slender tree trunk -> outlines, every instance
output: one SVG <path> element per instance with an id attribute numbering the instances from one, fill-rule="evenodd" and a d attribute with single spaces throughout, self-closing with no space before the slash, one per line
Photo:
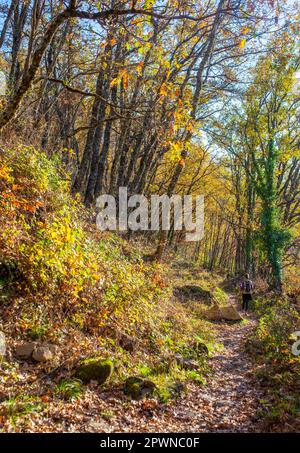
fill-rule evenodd
<path id="1" fill-rule="evenodd" d="M 172 196 L 174 190 L 179 179 L 183 169 L 183 165 L 182 160 L 184 160 L 185 159 L 187 155 L 187 151 L 183 151 L 181 156 L 181 160 L 178 163 L 168 188 L 167 193 L 168 197 Z M 163 230 L 161 230 L 160 235 L 159 242 L 158 246 L 154 255 L 157 261 L 161 261 L 163 256 L 164 251 L 167 243 L 168 233 L 167 231 Z"/>
<path id="2" fill-rule="evenodd" d="M 95 133 L 96 125 L 98 121 L 99 117 L 99 112 L 101 101 L 97 95 L 94 100 L 91 115 L 89 124 L 89 128 L 87 136 L 84 150 L 81 162 L 76 176 L 74 182 L 72 189 L 72 194 L 79 193 L 84 193 L 91 163 L 91 159 L 93 150 L 93 145 Z M 97 80 L 96 85 L 96 94 L 101 95 L 102 91 L 104 76 L 103 72 L 104 71 L 100 70 Z"/>

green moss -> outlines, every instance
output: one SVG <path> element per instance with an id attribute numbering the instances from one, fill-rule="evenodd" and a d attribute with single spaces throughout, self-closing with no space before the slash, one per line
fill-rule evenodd
<path id="1" fill-rule="evenodd" d="M 212 296 L 214 301 L 218 303 L 218 305 L 223 305 L 227 303 L 228 303 L 228 296 L 222 289 L 217 287 L 217 288 L 214 289 Z"/>
<path id="2" fill-rule="evenodd" d="M 85 359 L 80 365 L 76 371 L 75 377 L 81 380 L 86 383 L 92 380 L 96 381 L 100 384 L 104 384 L 110 377 L 113 371 L 113 362 L 110 360 L 104 360 L 101 358 L 94 357 L 96 358 Z"/>
<path id="3" fill-rule="evenodd" d="M 130 377 L 126 380 L 124 388 L 124 393 L 134 399 L 138 399 L 139 397 L 140 391 L 140 387 L 141 387 L 143 383 L 143 379 L 138 377 Z"/>
<path id="4" fill-rule="evenodd" d="M 133 376 L 135 377 L 130 377 L 126 380 L 124 388 L 124 393 L 134 399 L 139 400 L 137 399 L 142 399 L 144 397 L 148 397 L 153 395 L 156 389 L 156 385 L 151 381 L 138 377 Z"/>

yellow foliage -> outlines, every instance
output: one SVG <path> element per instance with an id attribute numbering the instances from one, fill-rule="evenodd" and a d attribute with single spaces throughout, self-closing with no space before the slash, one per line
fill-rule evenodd
<path id="1" fill-rule="evenodd" d="M 246 39 L 244 37 L 241 41 L 240 39 L 239 46 L 240 49 L 244 49 L 246 43 Z"/>
<path id="2" fill-rule="evenodd" d="M 81 217 L 81 207 L 70 197 L 68 181 L 58 174 L 55 162 L 51 162 L 45 155 L 30 147 L 19 147 L 0 154 L 0 215 L 2 220 L 0 238 L 0 255 L 2 260 L 15 262 L 20 276 L 15 284 L 24 299 L 36 301 L 42 306 L 43 312 L 51 304 L 55 304 L 55 313 L 68 309 L 70 321 L 90 329 L 98 329 L 106 323 L 108 318 L 118 320 L 126 329 L 142 323 L 145 327 L 160 315 L 156 305 L 168 292 L 162 276 L 163 272 L 159 265 L 146 265 L 138 256 L 131 260 L 125 257 L 123 252 L 124 242 L 116 236 L 103 233 L 100 238 L 95 230 L 95 237 L 86 234 Z"/>

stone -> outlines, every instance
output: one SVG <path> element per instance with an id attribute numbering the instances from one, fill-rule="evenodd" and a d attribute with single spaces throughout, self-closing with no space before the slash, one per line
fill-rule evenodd
<path id="1" fill-rule="evenodd" d="M 87 432 L 100 433 L 105 433 L 110 432 L 111 425 L 108 423 L 102 420 L 100 421 L 91 420 L 91 422 L 86 425 L 85 429 Z"/>
<path id="2" fill-rule="evenodd" d="M 125 350 L 129 352 L 134 352 L 135 348 L 135 341 L 129 336 L 125 334 L 122 334 L 119 340 L 119 345 Z"/>
<path id="3" fill-rule="evenodd" d="M 208 319 L 214 321 L 218 321 L 222 319 L 222 316 L 221 311 L 218 305 L 214 305 L 209 309 L 205 311 L 204 316 Z"/>
<path id="4" fill-rule="evenodd" d="M 6 352 L 6 341 L 4 333 L 1 330 L 0 333 L 0 359 L 4 357 Z"/>
<path id="5" fill-rule="evenodd" d="M 137 400 L 144 399 L 142 398 L 153 396 L 154 393 L 157 388 L 155 384 L 151 381 L 138 376 L 132 376 L 134 377 L 129 377 L 125 382 L 124 389 L 124 393 L 134 399 Z"/>
<path id="6" fill-rule="evenodd" d="M 58 353 L 58 347 L 55 345 L 46 343 L 40 344 L 33 342 L 29 342 L 16 346 L 15 352 L 16 356 L 21 359 L 29 359 L 31 358 L 38 362 L 45 362 L 53 359 L 54 355 Z"/>
<path id="7" fill-rule="evenodd" d="M 79 379 L 84 383 L 87 383 L 93 380 L 99 382 L 97 383 L 101 385 L 105 383 L 112 375 L 114 366 L 112 360 L 104 360 L 98 357 L 93 357 L 95 358 L 90 358 L 85 360 L 80 364 L 75 373 L 75 377 Z"/>
<path id="8" fill-rule="evenodd" d="M 236 308 L 231 305 L 226 306 L 222 307 L 221 308 L 221 314 L 223 319 L 231 321 L 240 321 L 243 319 L 236 309 Z"/>
<path id="9" fill-rule="evenodd" d="M 18 358 L 23 359 L 27 359 L 31 357 L 35 347 L 36 347 L 36 343 L 32 342 L 28 342 L 17 346 L 15 349 L 15 353 Z"/>
<path id="10" fill-rule="evenodd" d="M 59 350 L 58 346 L 53 344 L 48 343 L 46 343 L 44 344 L 42 345 L 48 347 L 48 348 L 51 352 L 54 355 L 58 354 Z"/>
<path id="11" fill-rule="evenodd" d="M 205 311 L 205 317 L 210 320 L 217 321 L 223 320 L 230 321 L 240 321 L 243 319 L 236 309 L 231 305 L 223 306 L 218 306 L 217 304 Z"/>
<path id="12" fill-rule="evenodd" d="M 32 353 L 32 357 L 35 361 L 40 362 L 45 362 L 49 361 L 53 359 L 53 354 L 50 349 L 49 346 L 42 345 L 40 346 L 35 347 Z"/>

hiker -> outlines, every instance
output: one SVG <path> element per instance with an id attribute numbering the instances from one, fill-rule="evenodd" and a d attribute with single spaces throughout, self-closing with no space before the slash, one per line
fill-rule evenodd
<path id="1" fill-rule="evenodd" d="M 242 309 L 246 312 L 248 311 L 249 305 L 249 301 L 253 300 L 252 294 L 253 290 L 253 283 L 250 279 L 249 274 L 245 274 L 245 279 L 241 282 L 240 287 L 240 288 L 242 295 Z"/>

